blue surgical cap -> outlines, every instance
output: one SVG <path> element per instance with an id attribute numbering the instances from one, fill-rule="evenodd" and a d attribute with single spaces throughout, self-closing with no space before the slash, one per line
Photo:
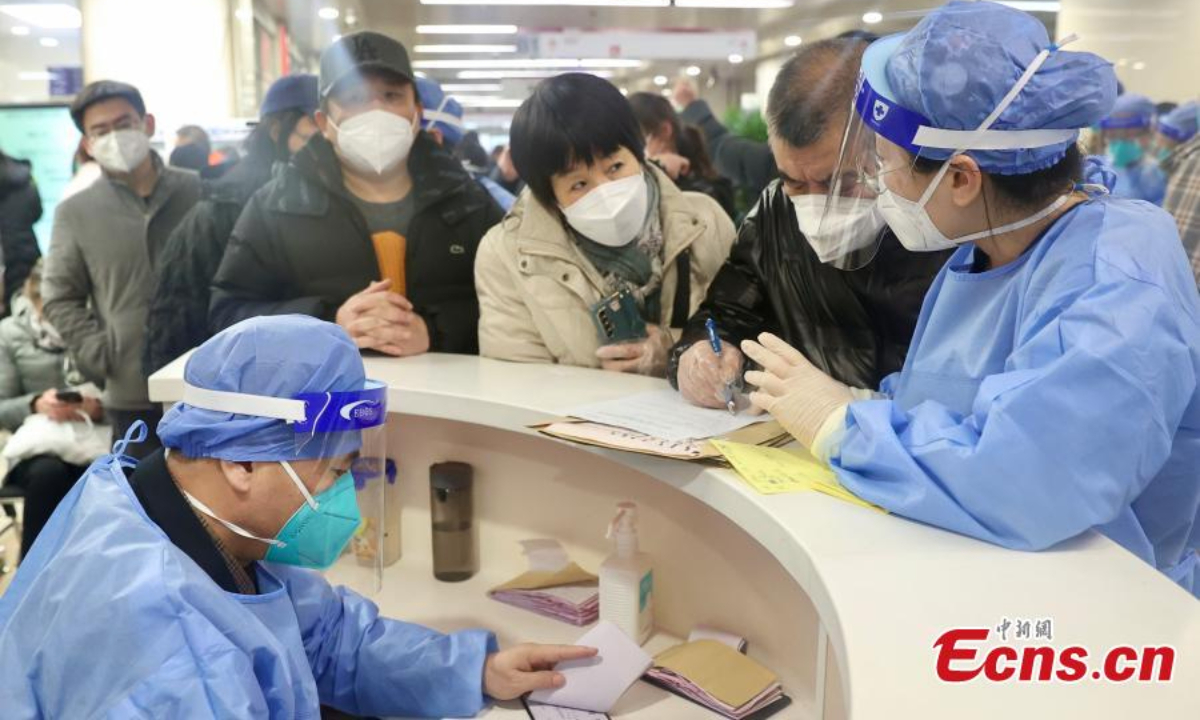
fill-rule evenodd
<path id="1" fill-rule="evenodd" d="M 447 97 L 439 83 L 429 79 L 418 77 L 416 82 L 423 109 L 421 128 L 427 130 L 438 128 L 448 143 L 455 146 L 463 137 L 462 122 L 464 112 L 460 103 L 452 97 Z"/>
<path id="2" fill-rule="evenodd" d="M 186 362 L 184 377 L 187 384 L 207 390 L 289 399 L 305 393 L 362 391 L 366 381 L 360 352 L 345 331 L 337 325 L 305 316 L 290 315 L 251 318 L 232 326 L 201 345 Z M 198 408 L 181 402 L 173 406 L 159 423 L 157 431 L 164 446 L 191 458 L 214 458 L 232 461 L 287 461 L 339 456 L 358 450 L 361 444 L 361 432 L 326 433 L 307 443 L 286 421 Z"/>
<path id="3" fill-rule="evenodd" d="M 1178 142 L 1185 142 L 1196 134 L 1200 123 L 1200 102 L 1190 101 L 1179 106 L 1159 119 L 1158 131 L 1167 137 Z"/>
<path id="4" fill-rule="evenodd" d="M 1156 107 L 1153 101 L 1146 96 L 1134 93 L 1125 93 L 1118 97 L 1111 111 L 1100 123 L 1101 129 L 1125 129 L 1129 128 L 1146 129 L 1150 128 L 1156 114 Z"/>
<path id="5" fill-rule="evenodd" d="M 956 0 L 926 15 L 909 33 L 876 41 L 863 58 L 864 73 L 869 71 L 870 61 L 885 62 L 886 81 L 897 103 L 926 117 L 935 128 L 950 130 L 976 130 L 997 107 L 1040 52 L 1053 46 L 1043 24 L 1031 15 L 993 2 L 964 2 Z M 1110 63 L 1091 53 L 1055 50 L 991 127 L 993 130 L 1077 129 L 1091 126 L 1108 114 L 1116 95 L 1116 78 Z M 1076 139 L 1054 145 L 1016 150 L 970 150 L 966 153 L 986 172 L 1004 175 L 1026 174 L 1047 168 L 1059 162 Z M 920 156 L 936 160 L 948 159 L 954 151 L 942 148 L 923 148 Z"/>

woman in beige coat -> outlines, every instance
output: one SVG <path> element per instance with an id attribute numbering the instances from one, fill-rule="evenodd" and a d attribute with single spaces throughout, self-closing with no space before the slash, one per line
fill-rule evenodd
<path id="1" fill-rule="evenodd" d="M 514 361 L 555 363 L 664 376 L 668 354 L 680 329 L 704 298 L 707 287 L 730 252 L 736 229 L 718 204 L 704 195 L 681 192 L 659 168 L 644 161 L 644 141 L 628 101 L 608 82 L 590 75 L 566 74 L 543 81 L 516 113 L 511 130 L 512 159 L 527 188 L 506 218 L 486 235 L 478 250 L 475 269 L 480 308 L 479 342 L 482 356 Z M 645 339 L 612 344 L 603 343 L 593 321 L 593 308 L 619 291 L 628 291 L 648 329 Z"/>

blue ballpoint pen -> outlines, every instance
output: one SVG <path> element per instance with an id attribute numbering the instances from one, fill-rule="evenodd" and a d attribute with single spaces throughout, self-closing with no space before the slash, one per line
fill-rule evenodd
<path id="1" fill-rule="evenodd" d="M 705 327 L 708 335 L 708 339 L 711 346 L 719 360 L 722 356 L 722 343 L 717 331 L 715 322 L 712 318 L 708 318 L 705 323 Z M 734 397 L 733 382 L 726 382 L 723 395 L 728 411 L 732 414 L 736 414 L 736 403 Z"/>

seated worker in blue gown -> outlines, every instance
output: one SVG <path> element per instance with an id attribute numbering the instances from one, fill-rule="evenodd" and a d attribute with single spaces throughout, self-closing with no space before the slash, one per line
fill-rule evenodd
<path id="1" fill-rule="evenodd" d="M 1117 174 L 1116 184 L 1112 190 L 1113 196 L 1145 200 L 1158 205 L 1162 204 L 1166 189 L 1166 178 L 1151 150 L 1154 131 L 1155 105 L 1148 97 L 1139 94 L 1127 93 L 1118 97 L 1110 114 L 1099 123 L 1107 157 Z"/>
<path id="2" fill-rule="evenodd" d="M 480 630 L 447 634 L 380 616 L 376 605 L 353 591 L 331 585 L 313 569 L 334 563 L 361 524 L 356 487 L 369 484 L 366 433 L 383 431 L 386 389 L 366 379 L 358 349 L 344 330 L 332 324 L 298 315 L 246 319 L 203 344 L 186 363 L 184 400 L 168 412 L 157 429 L 165 449 L 136 464 L 123 451 L 147 435 L 141 423 L 109 455 L 95 462 L 57 509 L 0 601 L 0 712 L 4 718 L 318 718 L 323 705 L 356 715 L 471 716 L 483 709 L 486 697 L 509 700 L 536 688 L 562 686 L 564 677 L 548 669 L 561 660 L 591 656 L 593 649 L 526 645 L 499 651 L 493 634 Z"/>
<path id="3" fill-rule="evenodd" d="M 742 349 L 765 369 L 745 375 L 758 389 L 750 398 L 834 468 L 842 484 L 863 498 L 904 516 L 1014 549 L 1040 550 L 1094 528 L 1198 595 L 1197 549 L 1200 539 L 1200 301 L 1171 217 L 1158 208 L 1082 186 L 1083 160 L 1076 145 L 1077 132 L 1109 114 L 1117 85 L 1111 65 L 1095 55 L 1059 49 L 1032 16 L 991 2 L 953 2 L 929 14 L 909 33 L 878 40 L 864 54 L 862 87 L 847 137 L 869 141 L 878 157 L 833 174 L 854 179 L 858 196 L 875 205 L 903 245 L 917 252 L 957 247 L 926 296 L 906 363 L 870 400 L 823 373 L 779 339 L 765 334 Z"/>

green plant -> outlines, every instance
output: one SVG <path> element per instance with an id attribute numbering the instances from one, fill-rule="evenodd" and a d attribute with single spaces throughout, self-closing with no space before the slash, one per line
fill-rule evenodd
<path id="1" fill-rule="evenodd" d="M 767 125 L 758 109 L 744 110 L 739 107 L 729 107 L 725 113 L 724 124 L 732 134 L 759 142 L 767 143 Z"/>

